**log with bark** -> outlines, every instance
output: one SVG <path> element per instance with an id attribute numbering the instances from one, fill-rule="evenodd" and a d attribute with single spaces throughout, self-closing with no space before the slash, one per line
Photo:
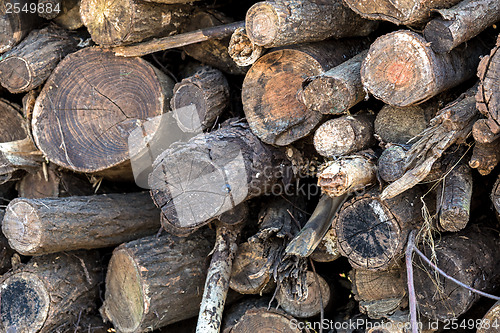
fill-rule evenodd
<path id="1" fill-rule="evenodd" d="M 346 6 L 339 0 L 325 1 L 321 2 L 308 0 L 304 1 L 291 0 L 260 1 L 248 9 L 245 20 L 246 31 L 251 41 L 257 45 L 269 48 L 301 43 L 320 41 L 330 38 L 338 38 L 360 36 L 367 36 L 379 25 L 375 22 L 363 19 Z"/>
<path id="2" fill-rule="evenodd" d="M 481 56 L 487 53 L 486 45 L 476 39 L 471 41 L 462 47 L 454 50 L 449 53 L 438 54 L 433 51 L 425 39 L 417 33 L 406 30 L 400 30 L 379 37 L 371 46 L 361 68 L 361 74 L 364 87 L 375 97 L 390 105 L 399 106 L 407 106 L 422 103 L 441 92 L 458 85 L 474 76 Z"/>
<path id="3" fill-rule="evenodd" d="M 405 163 L 406 155 L 411 146 L 402 144 L 389 144 L 384 150 L 381 154 L 377 162 L 377 169 L 378 175 L 383 181 L 387 182 L 391 182 L 395 181 L 403 176 L 405 171 Z"/>
<path id="4" fill-rule="evenodd" d="M 500 46 L 500 34 L 495 46 L 487 56 L 483 57 L 479 65 L 477 73 L 480 81 L 476 97 L 477 107 L 481 113 L 487 117 L 487 124 L 493 134 L 500 134 L 500 89 L 497 83 L 498 81 L 498 68 L 500 64 L 500 55 L 497 51 Z"/>
<path id="5" fill-rule="evenodd" d="M 309 111 L 298 96 L 304 77 L 309 77 L 317 75 L 338 65 L 363 50 L 367 45 L 367 39 L 357 40 L 337 40 L 291 46 L 268 53 L 257 60 L 248 72 L 242 85 L 242 101 L 246 117 L 253 132 L 264 142 L 281 146 L 286 145 L 308 135 L 319 123 L 324 118 L 321 113 Z"/>
<path id="6" fill-rule="evenodd" d="M 249 38 L 244 27 L 240 27 L 235 30 L 231 36 L 228 48 L 228 52 L 230 56 L 237 65 L 241 67 L 246 67 L 252 65 L 265 52 L 264 48 L 253 43 Z"/>
<path id="7" fill-rule="evenodd" d="M 429 41 L 433 50 L 439 53 L 449 52 L 459 45 L 471 39 L 487 28 L 487 27 L 500 20 L 500 3 L 495 0 L 463 0 L 453 7 L 446 9 L 445 8 L 432 11 L 438 13 L 439 17 L 435 18 L 426 25 L 423 33 L 427 41 Z"/>
<path id="8" fill-rule="evenodd" d="M 53 19 L 58 16 L 61 10 L 62 0 L 38 0 L 37 9 L 37 15 L 47 20 L 49 20 Z"/>
<path id="9" fill-rule="evenodd" d="M 150 236 L 122 244 L 114 250 L 108 268 L 106 279 L 106 288 L 104 304 L 100 311 L 103 317 L 111 321 L 116 329 L 122 332 L 139 332 L 158 328 L 185 319 L 196 316 L 200 306 L 208 263 L 208 257 L 213 245 L 213 233 L 205 229 L 197 232 L 186 238 L 181 238 L 168 234 L 158 236 Z"/>
<path id="10" fill-rule="evenodd" d="M 237 324 L 240 319 L 246 312 L 250 310 L 261 309 L 268 309 L 269 304 L 271 304 L 271 297 L 266 295 L 267 296 L 262 296 L 248 297 L 238 301 L 231 305 L 224 313 L 223 324 L 221 328 L 221 332 L 227 333 Z"/>
<path id="11" fill-rule="evenodd" d="M 490 143 L 482 143 L 476 142 L 476 143 L 473 149 L 473 153 L 469 162 L 469 166 L 475 169 L 477 169 L 480 174 L 484 176 L 490 174 L 500 161 L 500 138 Z"/>
<path id="12" fill-rule="evenodd" d="M 3 232 L 14 249 L 24 255 L 38 255 L 78 249 L 88 249 L 113 246 L 143 236 L 154 234 L 160 228 L 159 212 L 154 206 L 148 194 L 144 193 L 113 194 L 77 197 L 34 199 L 18 198 L 10 202 L 7 208 L 2 227 Z"/>
<path id="13" fill-rule="evenodd" d="M 77 322 L 79 317 L 90 311 L 95 310 L 98 296 L 98 286 L 103 278 L 100 260 L 97 252 L 90 252 L 78 251 L 76 252 L 67 252 L 32 258 L 28 263 L 2 276 L 0 295 L 0 327 L 3 332 L 66 332 L 74 330 L 73 324 Z"/>
<path id="14" fill-rule="evenodd" d="M 250 309 L 241 317 L 235 325 L 223 333 L 241 333 L 264 332 L 268 332 L 297 333 L 303 332 L 298 327 L 296 319 L 279 311 L 263 309 Z"/>
<path id="15" fill-rule="evenodd" d="M 500 133 L 495 134 L 490 127 L 488 118 L 481 118 L 476 121 L 473 126 L 472 133 L 474 140 L 478 143 L 491 143 L 495 141 L 496 139 L 500 138 Z"/>
<path id="16" fill-rule="evenodd" d="M 34 28 L 38 26 L 41 21 L 36 12 L 22 11 L 20 10 L 24 7 L 37 6 L 37 0 L 14 0 L 10 1 L 3 1 L 0 5 L 0 53 L 3 53 L 11 49 L 16 45 Z M 14 9 L 19 8 L 19 11 Z"/>
<path id="17" fill-rule="evenodd" d="M 476 333 L 495 333 L 499 331 L 500 325 L 500 301 L 497 301 L 488 311 L 484 316 L 480 322 L 480 324 L 477 328 Z"/>
<path id="18" fill-rule="evenodd" d="M 108 178 L 119 180 L 133 180 L 129 151 L 141 151 L 141 145 L 146 146 L 151 138 L 147 136 L 138 142 L 128 142 L 130 134 L 135 130 L 154 132 L 161 125 L 159 121 L 149 120 L 161 115 L 168 109 L 168 103 L 172 94 L 173 80 L 141 58 L 122 58 L 114 56 L 112 52 L 100 48 L 90 47 L 71 54 L 61 61 L 49 78 L 36 101 L 33 113 L 32 125 L 34 140 L 49 161 L 75 172 L 93 173 Z"/>

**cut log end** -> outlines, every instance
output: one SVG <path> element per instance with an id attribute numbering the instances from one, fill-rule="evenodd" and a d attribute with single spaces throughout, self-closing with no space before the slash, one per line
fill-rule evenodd
<path id="1" fill-rule="evenodd" d="M 4 79 L 1 84 L 10 91 L 13 92 L 20 92 L 24 89 L 30 85 L 33 79 L 28 63 L 23 59 L 19 57 L 13 56 L 0 62 L 0 74 Z"/>
<path id="2" fill-rule="evenodd" d="M 265 268 L 268 259 L 264 256 L 264 248 L 260 242 L 245 242 L 239 246 L 232 266 L 231 279 L 229 284 L 230 288 L 242 294 L 260 294 L 266 287 L 270 279 L 270 274 Z"/>
<path id="3" fill-rule="evenodd" d="M 450 30 L 450 25 L 452 25 L 454 21 L 449 21 L 437 18 L 429 22 L 426 26 L 424 30 L 424 35 L 425 39 L 431 43 L 431 46 L 434 51 L 440 53 L 448 52 L 454 48 L 455 44 L 454 36 Z"/>
<path id="4" fill-rule="evenodd" d="M 318 77 L 314 79 L 303 88 L 302 97 L 304 103 L 309 109 L 326 114 L 341 114 L 346 112 L 355 101 L 352 101 L 351 94 L 345 81 L 336 78 L 326 77 Z M 328 92 L 328 98 L 320 97 L 324 92 Z"/>
<path id="5" fill-rule="evenodd" d="M 41 241 L 41 235 L 42 235 L 40 222 L 35 208 L 30 205 L 29 202 L 22 201 L 22 199 L 15 199 L 7 208 L 5 216 L 2 225 L 2 232 L 7 235 L 12 235 L 9 239 L 10 246 L 14 248 L 20 253 L 28 255 L 37 249 Z"/>
<path id="6" fill-rule="evenodd" d="M 279 19 L 275 9 L 272 5 L 266 2 L 258 2 L 248 9 L 246 16 L 245 23 L 248 28 L 246 29 L 248 36 L 253 43 L 260 46 L 265 46 L 272 43 L 278 34 Z"/>
<path id="7" fill-rule="evenodd" d="M 230 41 L 228 48 L 228 52 L 231 57 L 235 63 L 239 66 L 244 67 L 252 65 L 264 52 L 264 48 L 253 43 L 250 39 L 246 33 L 245 28 L 241 27 L 236 29 L 232 35 Z"/>
<path id="8" fill-rule="evenodd" d="M 297 326 L 292 325 L 293 322 L 293 318 L 279 312 L 262 309 L 253 309 L 248 311 L 241 317 L 236 325 L 230 329 L 229 333 L 244 333 L 267 332 L 296 333 L 302 332 Z"/>

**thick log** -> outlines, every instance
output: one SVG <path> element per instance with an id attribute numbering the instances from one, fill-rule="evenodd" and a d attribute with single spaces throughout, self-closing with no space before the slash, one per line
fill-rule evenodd
<path id="1" fill-rule="evenodd" d="M 180 32 L 181 26 L 186 23 L 194 8 L 188 5 L 172 5 L 160 4 L 135 0 L 123 0 L 119 1 L 111 0 L 81 0 L 80 9 L 80 13 L 83 24 L 87 27 L 93 41 L 102 46 L 112 46 L 129 44 L 142 41 L 152 37 L 158 37 L 170 35 Z"/>
<path id="2" fill-rule="evenodd" d="M 316 131 L 314 135 L 314 146 L 317 152 L 322 156 L 332 158 L 338 156 L 346 155 L 369 148 L 375 143 L 374 132 L 374 124 L 375 116 L 370 114 L 361 113 L 353 116 L 344 116 L 330 120 L 322 124 Z"/>
<path id="3" fill-rule="evenodd" d="M 386 182 L 391 182 L 395 181 L 403 176 L 405 172 L 405 162 L 407 155 L 406 155 L 411 146 L 406 145 L 396 144 L 390 144 L 381 154 L 377 162 L 377 171 L 380 178 Z"/>
<path id="4" fill-rule="evenodd" d="M 236 302 L 224 311 L 223 324 L 221 328 L 221 332 L 228 333 L 238 322 L 245 313 L 250 310 L 261 309 L 267 309 L 271 301 L 271 297 L 265 296 L 257 296 L 253 297 L 248 297 Z"/>
<path id="5" fill-rule="evenodd" d="M 296 319 L 279 311 L 262 309 L 250 309 L 240 318 L 237 324 L 223 333 L 243 333 L 266 332 L 298 333 L 302 332 L 302 330 L 298 328 Z"/>
<path id="6" fill-rule="evenodd" d="M 213 234 L 207 230 L 202 230 L 186 238 L 181 238 L 168 234 L 146 237 L 121 245 L 114 250 L 108 267 L 105 298 L 101 313 L 105 319 L 109 319 L 117 330 L 121 332 L 139 332 L 155 329 L 178 321 L 197 316 L 202 296 L 208 262 L 208 257 L 213 245 Z"/>
<path id="7" fill-rule="evenodd" d="M 472 130 L 472 134 L 474 138 L 477 143 L 491 143 L 497 139 L 500 138 L 500 133 L 494 134 L 492 130 L 489 125 L 489 120 L 484 118 L 481 118 L 476 121 L 473 126 Z"/>
<path id="8" fill-rule="evenodd" d="M 37 12 L 38 16 L 48 20 L 54 19 L 60 13 L 62 4 L 62 0 L 38 0 Z"/>
<path id="9" fill-rule="evenodd" d="M 2 234 L 4 233 L 0 233 L 0 274 L 3 274 L 7 272 L 11 267 L 11 257 L 16 252 L 12 250 L 8 243 L 8 242 L 7 238 Z M 4 209 L 0 210 L 0 223 L 1 221 L 2 223 L 5 213 Z"/>
<path id="10" fill-rule="evenodd" d="M 74 52 L 78 43 L 78 38 L 64 29 L 59 28 L 53 24 L 45 28 L 33 31 L 19 44 L 9 51 L 2 55 L 0 63 L 0 81 L 2 85 L 12 93 L 19 93 L 28 91 L 37 88 L 46 80 L 62 58 L 68 54 Z"/>
<path id="11" fill-rule="evenodd" d="M 80 252 L 61 253 L 33 258 L 28 263 L 13 271 L 2 276 L 0 294 L 1 298 L 0 317 L 0 328 L 5 332 L 47 332 L 70 331 L 74 330 L 73 324 L 77 322 L 79 317 L 89 311 L 95 310 L 98 296 L 98 285 L 103 281 L 98 252 Z"/>
<path id="12" fill-rule="evenodd" d="M 153 166 L 153 172 L 149 175 L 149 180 L 152 196 L 157 206 L 161 208 L 164 218 L 161 223 L 168 229 L 169 225 L 179 228 L 191 228 L 200 226 L 223 213 L 232 209 L 238 204 L 251 198 L 271 192 L 273 188 L 283 189 L 283 180 L 293 179 L 292 167 L 283 150 L 262 143 L 250 130 L 247 124 L 232 120 L 225 124 L 218 130 L 199 135 L 187 142 L 168 149 L 158 156 Z"/>
<path id="13" fill-rule="evenodd" d="M 379 198 L 378 193 L 373 191 L 354 198 L 343 205 L 333 224 L 340 252 L 347 257 L 352 266 L 357 269 L 374 270 L 386 270 L 402 256 L 409 232 L 413 229 L 419 228 L 423 220 L 421 213 L 422 204 L 421 200 L 422 192 L 417 188 L 413 188 L 394 198 L 383 201 Z"/>
<path id="14" fill-rule="evenodd" d="M 425 0 L 418 0 L 400 1 L 396 2 L 391 0 L 365 0 L 361 1 L 357 0 L 345 0 L 345 3 L 354 11 L 363 17 L 374 20 L 385 20 L 398 25 L 415 25 L 427 21 L 431 16 L 433 10 L 450 7 L 460 2 L 460 0 L 435 0 L 431 1 Z"/>
<path id="15" fill-rule="evenodd" d="M 16 45 L 34 28 L 40 23 L 40 19 L 37 14 L 20 10 L 16 13 L 15 7 L 21 9 L 25 6 L 30 7 L 30 5 L 35 6 L 37 5 L 37 0 L 13 0 L 11 1 L 3 1 L 0 5 L 0 53 L 3 53 L 11 49 Z"/>
<path id="16" fill-rule="evenodd" d="M 18 198 L 10 202 L 7 208 L 2 227 L 3 232 L 14 249 L 24 255 L 37 255 L 79 249 L 88 249 L 113 246 L 130 240 L 157 232 L 160 226 L 159 217 L 159 211 L 154 207 L 148 194 L 144 193 L 113 194 L 77 197 L 61 198 L 28 199 Z"/>
<path id="17" fill-rule="evenodd" d="M 436 240 L 433 251 L 426 245 L 423 252 L 429 257 L 433 252 L 436 256 L 436 265 L 442 270 L 459 281 L 478 290 L 489 292 L 497 288 L 500 275 L 500 258 L 496 254 L 499 244 L 497 235 L 489 230 L 477 230 L 473 228 L 468 228 L 457 234 L 444 235 L 440 240 Z M 415 259 L 417 264 L 414 270 L 414 279 L 416 295 L 419 306 L 420 313 L 429 318 L 442 321 L 458 317 L 466 312 L 481 296 L 457 285 L 436 272 L 420 259 Z"/>
<path id="18" fill-rule="evenodd" d="M 58 16 L 52 20 L 60 26 L 68 30 L 75 30 L 83 27 L 83 23 L 81 19 L 80 12 L 80 6 L 81 0 L 62 0 L 61 6 L 61 10 Z"/>
<path id="19" fill-rule="evenodd" d="M 308 135 L 324 117 L 321 113 L 309 111 L 298 97 L 304 78 L 318 75 L 338 65 L 361 51 L 365 48 L 367 40 L 335 40 L 326 42 L 298 45 L 268 53 L 257 60 L 248 72 L 242 85 L 242 100 L 245 114 L 253 132 L 262 140 L 267 143 L 283 146 Z"/>
<path id="20" fill-rule="evenodd" d="M 135 130 L 144 131 L 143 123 L 150 119 L 163 114 L 168 108 L 168 103 L 172 93 L 173 81 L 147 62 L 139 58 L 122 58 L 114 56 L 112 52 L 92 47 L 75 52 L 63 59 L 49 78 L 36 101 L 33 113 L 32 125 L 34 138 L 38 147 L 51 162 L 75 172 L 93 173 L 109 178 L 120 180 L 133 180 L 129 150 L 140 150 L 142 142 L 129 144 L 129 136 Z M 154 132 L 160 125 L 159 121 L 148 122 L 148 130 Z M 145 139 L 146 146 L 149 139 Z"/>
<path id="21" fill-rule="evenodd" d="M 425 39 L 417 33 L 406 30 L 400 30 L 379 37 L 371 46 L 361 68 L 361 74 L 364 87 L 377 98 L 390 105 L 399 106 L 407 106 L 421 103 L 440 93 L 461 83 L 474 76 L 481 55 L 486 53 L 485 45 L 478 40 L 471 41 L 462 48 L 453 50 L 449 53 L 438 54 L 433 51 Z"/>
<path id="22" fill-rule="evenodd" d="M 222 113 L 228 108 L 230 103 L 229 96 L 229 86 L 227 81 L 222 72 L 216 69 L 211 69 L 204 67 L 191 76 L 174 85 L 173 96 L 170 102 L 177 123 L 184 132 L 199 133 L 211 128 Z"/>
<path id="23" fill-rule="evenodd" d="M 484 316 L 481 321 L 476 333 L 495 333 L 499 332 L 500 326 L 500 301 L 497 301 L 488 311 Z"/>
<path id="24" fill-rule="evenodd" d="M 490 143 L 476 143 L 473 149 L 473 153 L 469 162 L 469 166 L 475 169 L 477 169 L 480 174 L 484 176 L 490 174 L 500 161 L 500 138 Z"/>
<path id="25" fill-rule="evenodd" d="M 496 46 L 491 50 L 490 54 L 482 58 L 478 68 L 477 74 L 480 80 L 480 82 L 476 96 L 477 106 L 480 112 L 488 118 L 487 123 L 493 134 L 500 134 L 500 89 L 497 83 L 499 78 L 500 55 L 497 51 L 500 46 L 500 34 L 496 42 Z"/>
<path id="26" fill-rule="evenodd" d="M 348 112 L 350 108 L 364 100 L 366 94 L 363 88 L 360 71 L 362 63 L 368 51 L 363 51 L 354 57 L 339 65 L 319 75 L 307 78 L 304 82 L 300 95 L 308 109 L 324 114 L 344 114 Z"/>
<path id="27" fill-rule="evenodd" d="M 435 18 L 427 24 L 423 32 L 426 40 L 430 42 L 433 50 L 439 53 L 449 52 L 459 45 L 471 39 L 487 28 L 487 27 L 500 20 L 500 3 L 495 0 L 463 0 L 453 7 L 446 9 L 434 10 L 439 13 L 440 17 Z"/>
<path id="28" fill-rule="evenodd" d="M 237 65 L 243 67 L 250 66 L 265 52 L 264 48 L 253 43 L 249 38 L 244 27 L 239 27 L 241 28 L 236 29 L 231 36 L 228 48 L 228 52 L 230 56 Z"/>
<path id="29" fill-rule="evenodd" d="M 304 1 L 291 0 L 260 1 L 248 9 L 245 20 L 246 31 L 251 41 L 257 45 L 269 48 L 301 43 L 320 41 L 333 37 L 338 38 L 360 36 L 367 36 L 379 25 L 375 22 L 363 19 L 346 6 L 339 0 L 325 1 L 321 2 L 308 0 Z"/>

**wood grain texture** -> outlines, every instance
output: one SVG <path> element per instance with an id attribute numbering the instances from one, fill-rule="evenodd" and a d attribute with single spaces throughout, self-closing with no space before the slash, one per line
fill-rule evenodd
<path id="1" fill-rule="evenodd" d="M 500 78 L 500 53 L 497 52 L 500 45 L 500 36 L 496 42 L 496 46 L 491 51 L 489 55 L 483 57 L 478 67 L 477 74 L 480 80 L 480 82 L 476 96 L 477 106 L 478 110 L 487 117 L 487 124 L 493 134 L 500 134 L 500 89 L 497 83 Z"/>
<path id="2" fill-rule="evenodd" d="M 230 42 L 228 48 L 228 52 L 231 57 L 235 63 L 239 66 L 244 67 L 252 65 L 266 50 L 262 47 L 257 45 L 250 40 L 248 36 L 244 27 L 239 27 L 241 28 L 236 29 L 231 36 Z"/>
<path id="3" fill-rule="evenodd" d="M 83 23 L 80 16 L 80 6 L 81 0 L 62 0 L 61 5 L 61 10 L 58 16 L 52 20 L 55 22 L 55 23 L 64 28 L 70 30 L 75 30 L 83 27 Z"/>

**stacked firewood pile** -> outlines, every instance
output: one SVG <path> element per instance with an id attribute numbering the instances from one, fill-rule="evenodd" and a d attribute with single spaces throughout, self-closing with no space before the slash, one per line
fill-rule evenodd
<path id="1" fill-rule="evenodd" d="M 500 177 L 496 168 L 500 158 L 500 39 L 495 22 L 500 21 L 499 0 L 276 0 L 272 1 L 118 0 L 1 0 L 0 5 L 0 184 L 2 232 L 0 245 L 0 332 L 252 332 L 500 332 L 500 290 Z"/>

